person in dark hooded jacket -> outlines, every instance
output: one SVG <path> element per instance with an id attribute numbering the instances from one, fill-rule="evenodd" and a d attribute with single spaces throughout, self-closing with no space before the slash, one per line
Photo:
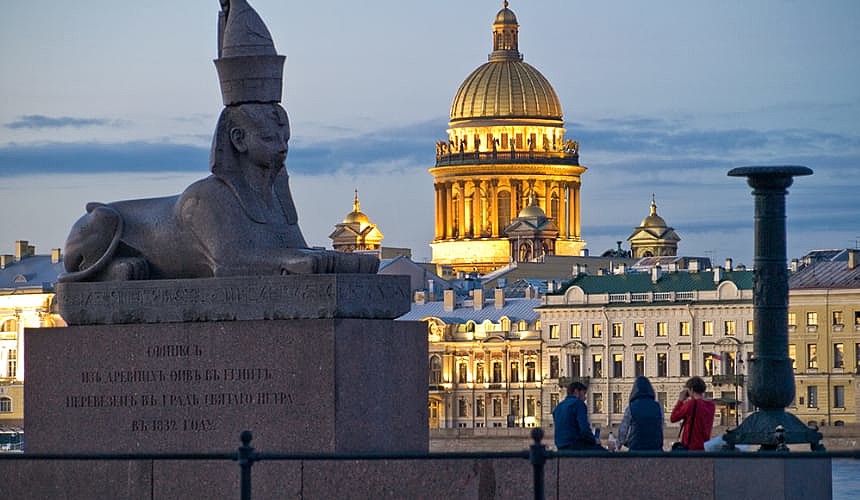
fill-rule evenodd
<path id="1" fill-rule="evenodd" d="M 625 412 L 618 433 L 618 442 L 631 450 L 663 450 L 663 407 L 655 400 L 655 392 L 648 378 L 639 375 L 635 381 L 629 399 L 630 403 Z"/>

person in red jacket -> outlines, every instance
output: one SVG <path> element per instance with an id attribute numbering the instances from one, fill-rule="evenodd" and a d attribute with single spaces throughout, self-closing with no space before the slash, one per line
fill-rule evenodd
<path id="1" fill-rule="evenodd" d="M 704 451 L 704 443 L 710 439 L 715 412 L 715 404 L 712 400 L 703 398 L 707 386 L 701 377 L 694 376 L 685 383 L 685 389 L 681 391 L 679 398 L 670 416 L 670 421 L 674 423 L 683 419 L 681 441 L 691 451 Z"/>

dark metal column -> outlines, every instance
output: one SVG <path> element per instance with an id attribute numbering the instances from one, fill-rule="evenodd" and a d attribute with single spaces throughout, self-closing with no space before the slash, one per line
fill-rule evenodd
<path id="1" fill-rule="evenodd" d="M 782 426 L 786 443 L 810 443 L 813 449 L 820 447 L 821 434 L 805 426 L 793 415 L 785 412 L 785 408 L 793 401 L 795 394 L 794 374 L 788 352 L 787 312 L 788 308 L 788 279 L 786 251 L 785 197 L 794 177 L 813 174 L 811 169 L 801 166 L 754 166 L 736 168 L 728 172 L 729 176 L 746 177 L 755 197 L 754 314 L 754 351 L 749 368 L 749 399 L 760 410 L 748 416 L 738 428 L 727 432 L 724 437 L 728 450 L 740 443 L 762 445 L 762 449 L 776 449 L 783 436 L 776 433 L 777 427 Z"/>

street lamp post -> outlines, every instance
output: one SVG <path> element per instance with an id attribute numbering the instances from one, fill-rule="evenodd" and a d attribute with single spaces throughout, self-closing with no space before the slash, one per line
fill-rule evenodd
<path id="1" fill-rule="evenodd" d="M 776 450 L 782 443 L 809 443 L 813 450 L 824 449 L 820 442 L 822 434 L 806 426 L 795 416 L 784 411 L 796 396 L 792 362 L 788 355 L 787 313 L 788 309 L 788 276 L 786 262 L 786 250 L 785 197 L 794 177 L 812 175 L 812 169 L 801 166 L 736 167 L 727 174 L 734 177 L 746 177 L 755 199 L 755 220 L 754 239 L 755 243 L 753 304 L 754 308 L 754 351 L 748 367 L 749 382 L 748 389 L 749 399 L 759 410 L 751 414 L 735 429 L 727 431 L 724 437 L 725 449 L 734 449 L 735 444 L 760 444 L 762 450 Z M 784 435 L 776 430 L 781 426 L 784 430 Z"/>

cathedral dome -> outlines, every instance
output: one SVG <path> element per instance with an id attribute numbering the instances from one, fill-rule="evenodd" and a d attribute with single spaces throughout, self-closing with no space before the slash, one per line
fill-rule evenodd
<path id="1" fill-rule="evenodd" d="M 347 214 L 343 220 L 343 224 L 348 224 L 359 223 L 362 227 L 370 225 L 370 220 L 364 213 L 360 211 L 360 202 L 359 202 L 357 190 L 356 189 L 353 206 L 353 211 Z"/>
<path id="2" fill-rule="evenodd" d="M 661 216 L 657 215 L 655 199 L 654 201 L 653 195 L 652 198 L 649 216 L 645 217 L 642 221 L 639 227 L 646 228 L 664 228 L 668 227 L 666 222 Z"/>
<path id="3" fill-rule="evenodd" d="M 533 203 L 523 208 L 518 214 L 518 218 L 540 218 L 545 219 L 546 215 L 543 209 L 541 209 L 535 202 L 531 202 Z"/>
<path id="4" fill-rule="evenodd" d="M 493 51 L 489 57 L 489 61 L 472 72 L 460 86 L 454 98 L 450 112 L 450 122 L 474 119 L 495 118 L 525 118 L 561 121 L 563 116 L 561 104 L 555 91 L 547 79 L 534 67 L 524 62 L 522 55 L 518 50 L 518 23 L 515 15 L 504 1 L 504 7 L 496 16 L 493 26 Z"/>

